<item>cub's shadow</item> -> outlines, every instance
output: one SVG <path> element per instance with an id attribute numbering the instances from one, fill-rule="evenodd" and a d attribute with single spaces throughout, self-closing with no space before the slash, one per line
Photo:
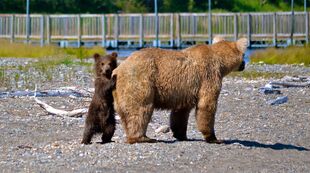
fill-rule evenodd
<path id="1" fill-rule="evenodd" d="M 239 144 L 244 146 L 247 147 L 264 148 L 276 150 L 292 150 L 305 151 L 309 151 L 309 149 L 301 146 L 297 146 L 289 144 L 276 143 L 274 144 L 264 144 L 256 141 L 242 140 L 235 139 L 233 140 L 224 140 L 223 144 L 229 145 L 234 144 Z M 168 143 L 172 143 L 179 142 L 176 140 L 170 141 L 166 141 L 160 140 L 158 142 Z M 199 139 L 189 139 L 186 141 L 203 141 L 205 140 Z"/>

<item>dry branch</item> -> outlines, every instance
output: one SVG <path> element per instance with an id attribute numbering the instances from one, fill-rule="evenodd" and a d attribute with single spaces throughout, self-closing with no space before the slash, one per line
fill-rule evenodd
<path id="1" fill-rule="evenodd" d="M 283 77 L 280 81 L 276 81 L 270 82 L 271 85 L 275 85 L 285 87 L 310 87 L 310 77 L 302 76 L 296 76 L 292 77 L 288 76 Z"/>
<path id="2" fill-rule="evenodd" d="M 310 82 L 298 83 L 288 82 L 284 82 L 278 81 L 280 82 L 275 81 L 270 83 L 272 85 L 279 85 L 285 87 L 310 87 Z"/>
<path id="3" fill-rule="evenodd" d="M 88 112 L 88 109 L 86 108 L 78 109 L 70 111 L 66 111 L 58 109 L 56 109 L 51 106 L 47 104 L 42 101 L 38 100 L 35 96 L 34 99 L 38 105 L 44 109 L 49 113 L 55 115 L 65 117 L 63 116 L 74 117 L 80 117 L 84 114 Z"/>

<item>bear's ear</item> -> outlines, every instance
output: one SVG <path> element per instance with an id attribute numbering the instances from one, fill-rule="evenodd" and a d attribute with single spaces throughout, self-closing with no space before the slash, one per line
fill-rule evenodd
<path id="1" fill-rule="evenodd" d="M 248 39 L 244 38 L 242 38 L 238 40 L 236 44 L 237 44 L 237 47 L 240 52 L 244 53 L 246 50 L 248 46 Z"/>
<path id="2" fill-rule="evenodd" d="M 116 58 L 118 55 L 116 52 L 112 52 L 112 54 L 111 55 Z"/>
<path id="3" fill-rule="evenodd" d="M 96 52 L 93 56 L 93 57 L 95 60 L 96 62 L 100 57 L 101 56 L 97 53 Z"/>
<path id="4" fill-rule="evenodd" d="M 215 37 L 214 38 L 212 42 L 212 44 L 215 44 L 222 41 L 226 41 L 225 40 L 223 37 L 217 36 Z"/>
<path id="5" fill-rule="evenodd" d="M 112 55 L 112 60 L 116 60 L 118 55 L 116 52 L 112 52 L 111 57 Z"/>

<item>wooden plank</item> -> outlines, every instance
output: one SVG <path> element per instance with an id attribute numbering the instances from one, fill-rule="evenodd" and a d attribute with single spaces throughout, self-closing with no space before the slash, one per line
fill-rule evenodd
<path id="1" fill-rule="evenodd" d="M 140 48 L 144 47 L 144 31 L 143 33 L 144 29 L 144 19 L 143 14 L 140 14 L 139 18 L 140 16 L 139 23 L 139 46 Z"/>
<path id="2" fill-rule="evenodd" d="M 119 19 L 119 15 L 117 14 L 115 14 L 115 22 L 114 35 L 115 47 L 118 47 L 119 33 L 119 27 L 120 26 L 119 22 L 120 24 Z"/>
<path id="3" fill-rule="evenodd" d="M 305 29 L 306 39 L 305 37 L 306 41 L 306 44 L 309 44 L 309 13 L 306 12 L 305 15 L 305 27 L 306 31 Z"/>
<path id="4" fill-rule="evenodd" d="M 14 36 L 15 30 L 14 32 L 14 27 L 15 23 L 14 25 L 15 21 L 15 15 L 13 15 L 15 14 L 11 15 L 11 19 L 10 23 L 11 21 L 10 25 L 11 24 L 10 28 L 11 36 L 10 35 L 11 39 L 11 43 L 15 42 L 14 41 Z"/>
<path id="5" fill-rule="evenodd" d="M 43 47 L 44 45 L 44 16 L 43 14 L 40 18 L 40 36 L 41 34 L 40 46 Z"/>
<path id="6" fill-rule="evenodd" d="M 182 40 L 180 28 L 181 26 L 180 27 L 181 21 L 180 22 L 181 19 L 180 14 L 176 14 L 176 33 L 177 43 L 177 47 L 180 48 L 181 46 L 181 38 Z"/>
<path id="7" fill-rule="evenodd" d="M 252 35 L 251 30 L 251 15 L 252 14 L 248 13 L 248 17 L 247 21 L 248 19 L 247 24 L 247 31 L 248 35 L 247 33 L 248 37 L 248 44 L 250 48 L 251 46 L 251 33 Z"/>
<path id="8" fill-rule="evenodd" d="M 211 35 L 213 35 L 212 30 L 212 15 L 213 14 L 209 13 L 208 18 L 208 26 L 209 40 L 209 44 L 213 44 L 212 43 L 213 36 Z"/>
<path id="9" fill-rule="evenodd" d="M 106 19 L 105 15 L 102 15 L 101 18 L 102 33 L 102 38 L 101 36 L 102 41 L 101 45 L 103 46 L 101 47 L 106 47 Z"/>
<path id="10" fill-rule="evenodd" d="M 170 20 L 170 47 L 174 47 L 174 32 L 173 34 L 174 28 L 174 17 L 173 13 L 171 13 Z"/>
<path id="11" fill-rule="evenodd" d="M 77 35 L 77 47 L 81 47 L 81 16 L 79 15 L 75 16 L 77 17 L 77 24 L 76 28 L 77 26 L 77 32 L 78 30 Z"/>
<path id="12" fill-rule="evenodd" d="M 50 26 L 50 16 L 48 15 L 46 15 L 46 28 L 47 42 L 48 46 L 49 45 L 51 41 L 51 37 Z"/>
<path id="13" fill-rule="evenodd" d="M 238 15 L 236 14 L 234 14 L 234 40 L 237 41 L 238 37 Z"/>
<path id="14" fill-rule="evenodd" d="M 277 13 L 274 13 L 273 16 L 273 46 L 276 47 L 277 47 Z"/>

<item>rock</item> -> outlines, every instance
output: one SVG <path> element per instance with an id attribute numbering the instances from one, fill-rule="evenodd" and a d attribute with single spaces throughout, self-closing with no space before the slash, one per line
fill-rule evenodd
<path id="1" fill-rule="evenodd" d="M 162 125 L 164 126 L 161 126 L 154 131 L 157 133 L 168 133 L 170 131 L 170 127 L 166 125 Z"/>
<path id="2" fill-rule="evenodd" d="M 281 94 L 281 91 L 279 90 L 274 89 L 276 88 L 280 88 L 269 83 L 268 83 L 263 87 L 259 88 L 259 92 L 266 95 L 269 94 Z"/>
<path id="3" fill-rule="evenodd" d="M 259 92 L 266 95 L 269 94 L 281 94 L 281 92 L 282 91 L 278 90 L 275 89 L 262 87 L 262 88 L 259 89 Z"/>
<path id="4" fill-rule="evenodd" d="M 267 103 L 270 105 L 277 105 L 285 103 L 288 101 L 288 97 L 287 96 L 283 96 L 281 97 L 277 97 L 276 99 L 268 101 Z"/>

